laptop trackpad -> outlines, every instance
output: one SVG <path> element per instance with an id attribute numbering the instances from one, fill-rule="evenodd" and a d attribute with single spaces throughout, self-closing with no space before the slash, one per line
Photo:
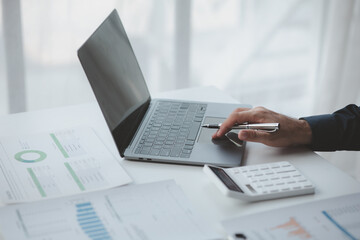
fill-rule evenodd
<path id="1" fill-rule="evenodd" d="M 234 130 L 230 132 L 230 136 L 217 139 L 212 139 L 212 136 L 218 129 L 201 128 L 197 143 L 198 143 L 194 150 L 192 157 L 197 158 L 206 159 L 206 162 L 216 165 L 227 167 L 240 165 L 244 152 L 245 147 L 241 141 L 237 138 L 238 130 Z M 222 123 L 226 118 L 214 117 L 205 117 L 203 122 L 206 124 L 215 124 Z M 238 144 L 237 141 L 242 143 Z M 234 141 L 237 143 L 236 145 Z"/>
<path id="2" fill-rule="evenodd" d="M 198 142 L 201 143 L 210 143 L 219 142 L 222 140 L 226 140 L 226 138 L 225 136 L 222 138 L 214 140 L 212 140 L 212 135 L 218 130 L 216 129 L 204 128 L 204 127 L 200 129 L 200 135 L 198 139 Z M 205 117 L 203 124 L 217 124 L 222 123 L 225 119 L 226 118 L 212 117 Z"/>
<path id="3" fill-rule="evenodd" d="M 202 127 L 200 130 L 200 135 L 198 139 L 198 142 L 201 143 L 212 143 L 212 136 L 217 130 L 218 129 L 214 129 L 206 128 Z M 225 119 L 226 118 L 209 117 L 205 117 L 203 124 L 217 124 L 222 123 Z"/>
<path id="4" fill-rule="evenodd" d="M 237 135 L 238 131 L 234 131 L 234 130 L 228 133 L 229 134 L 227 137 L 225 136 L 219 139 L 212 139 L 212 135 L 218 130 L 216 129 L 202 128 L 200 130 L 200 135 L 198 139 L 199 144 L 200 143 L 211 143 L 219 145 L 228 144 L 234 144 L 238 147 L 242 147 L 242 141 L 237 138 Z M 226 118 L 210 117 L 205 117 L 204 124 L 217 124 L 222 123 L 225 119 Z"/>

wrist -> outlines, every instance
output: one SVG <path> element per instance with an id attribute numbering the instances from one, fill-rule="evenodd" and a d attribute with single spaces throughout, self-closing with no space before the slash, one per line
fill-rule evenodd
<path id="1" fill-rule="evenodd" d="M 310 145 L 312 141 L 312 133 L 311 128 L 309 124 L 306 120 L 301 119 L 297 121 L 297 134 L 295 134 L 296 140 L 296 145 Z"/>

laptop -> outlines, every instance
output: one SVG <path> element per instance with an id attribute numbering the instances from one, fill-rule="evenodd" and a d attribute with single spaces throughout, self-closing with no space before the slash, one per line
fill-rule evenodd
<path id="1" fill-rule="evenodd" d="M 239 166 L 244 156 L 245 143 L 235 144 L 227 137 L 217 140 L 212 140 L 211 135 L 217 130 L 200 127 L 204 124 L 222 123 L 234 109 L 240 107 L 251 107 L 247 105 L 204 102 L 182 101 L 167 99 L 152 99 L 137 60 L 118 14 L 115 9 L 78 50 L 78 56 L 92 88 L 117 147 L 121 157 L 130 160 L 181 164 L 200 165 L 208 164 L 225 167 Z M 236 139 L 236 132 L 231 135 Z"/>

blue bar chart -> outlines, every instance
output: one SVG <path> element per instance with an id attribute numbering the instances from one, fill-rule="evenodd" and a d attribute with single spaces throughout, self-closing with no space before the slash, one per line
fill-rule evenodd
<path id="1" fill-rule="evenodd" d="M 95 240 L 99 240 L 112 239 L 101 220 L 98 216 L 95 210 L 90 202 L 84 202 L 86 203 L 76 204 L 77 220 L 79 225 L 83 231 L 89 238 L 90 239 Z"/>

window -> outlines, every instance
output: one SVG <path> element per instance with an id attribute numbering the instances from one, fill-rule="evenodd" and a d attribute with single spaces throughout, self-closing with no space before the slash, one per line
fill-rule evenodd
<path id="1" fill-rule="evenodd" d="M 240 102 L 266 106 L 279 111 L 296 114 L 306 114 L 311 103 L 312 83 L 317 60 L 319 30 L 322 1 L 298 0 L 281 0 L 271 1 L 249 0 L 183 0 L 179 1 L 155 0 L 109 0 L 105 1 L 35 0 L 18 0 L 21 4 L 22 41 L 24 48 L 26 104 L 28 110 L 32 110 L 93 101 L 94 97 L 76 55 L 76 51 L 113 8 L 117 8 L 127 31 L 147 82 L 152 93 L 186 87 L 213 85 L 225 91 Z M 1 98 L 0 113 L 6 113 L 7 109 L 5 104 L 7 87 L 4 64 L 0 65 Z M 4 49 L 3 21 L 0 27 L 0 50 Z M 3 0 L 3 7 L 15 7 L 11 4 L 4 4 L 14 0 Z M 6 61 L 4 51 L 0 51 L 0 61 Z M 293 108 L 296 103 L 297 109 Z"/>

